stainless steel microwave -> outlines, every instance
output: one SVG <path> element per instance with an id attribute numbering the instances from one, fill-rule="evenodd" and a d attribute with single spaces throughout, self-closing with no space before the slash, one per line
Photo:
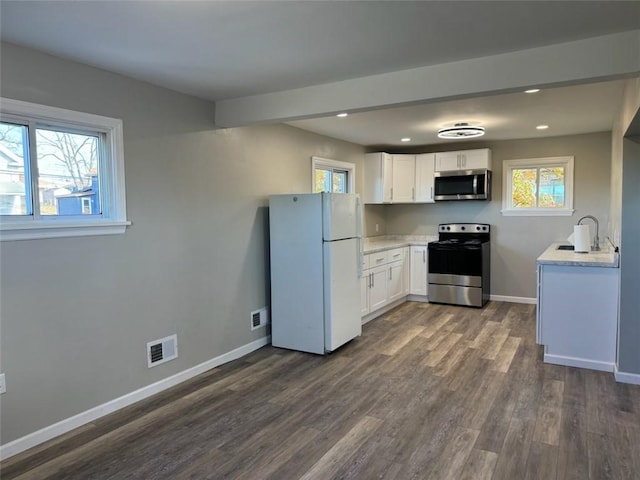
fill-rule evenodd
<path id="1" fill-rule="evenodd" d="M 491 196 L 491 171 L 485 169 L 481 170 L 476 170 L 435 172 L 434 185 L 434 200 L 438 201 L 459 200 L 490 200 Z"/>

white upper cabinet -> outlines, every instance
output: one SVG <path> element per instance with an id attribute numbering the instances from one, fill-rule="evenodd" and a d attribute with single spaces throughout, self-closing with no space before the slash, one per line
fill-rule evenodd
<path id="1" fill-rule="evenodd" d="M 385 153 L 371 153 L 365 155 L 364 203 L 428 203 L 433 202 L 433 163 L 434 154 L 413 155 L 405 154 L 390 155 Z"/>
<path id="2" fill-rule="evenodd" d="M 365 182 L 363 196 L 364 203 L 392 203 L 393 173 L 392 156 L 385 153 L 370 153 L 365 155 L 364 182 Z"/>
<path id="3" fill-rule="evenodd" d="M 415 155 L 392 155 L 392 203 L 410 203 L 415 201 Z"/>
<path id="4" fill-rule="evenodd" d="M 429 154 L 420 154 L 415 156 L 415 202 L 424 203 L 434 203 L 434 178 L 435 154 L 431 153 Z"/>
<path id="5" fill-rule="evenodd" d="M 435 171 L 475 170 L 482 169 L 491 169 L 491 153 L 490 149 L 477 149 L 475 150 L 470 150 L 447 152 L 440 152 L 435 154 Z"/>
<path id="6" fill-rule="evenodd" d="M 364 203 L 371 204 L 394 203 L 434 203 L 434 172 L 446 171 L 491 169 L 491 153 L 489 149 L 472 150 L 419 154 L 415 155 L 405 154 L 370 153 L 365 155 Z"/>

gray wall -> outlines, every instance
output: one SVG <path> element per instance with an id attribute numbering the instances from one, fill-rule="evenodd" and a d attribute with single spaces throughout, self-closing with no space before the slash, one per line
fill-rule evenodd
<path id="1" fill-rule="evenodd" d="M 455 222 L 479 222 L 492 224 L 491 294 L 498 295 L 535 298 L 536 294 L 536 259 L 553 241 L 566 239 L 573 230 L 573 226 L 582 215 L 591 214 L 600 220 L 600 238 L 604 241 L 608 228 L 610 191 L 611 155 L 611 133 L 606 132 L 584 135 L 503 141 L 462 143 L 441 145 L 415 150 L 425 152 L 489 147 L 492 151 L 493 189 L 491 202 L 443 202 L 421 205 L 390 205 L 385 207 L 386 234 L 436 234 L 438 223 Z M 502 160 L 574 155 L 574 216 L 552 217 L 505 217 L 500 214 L 502 203 Z"/>
<path id="2" fill-rule="evenodd" d="M 638 284 L 640 276 L 640 256 L 637 251 L 640 241 L 640 177 L 640 77 L 627 81 L 619 117 L 614 128 L 612 146 L 612 222 L 620 236 L 620 261 L 621 267 L 619 323 L 618 328 L 618 370 L 627 373 L 640 374 L 640 298 Z"/>
<path id="3" fill-rule="evenodd" d="M 640 374 L 640 289 L 637 282 L 640 277 L 640 255 L 638 251 L 640 244 L 640 136 L 630 139 L 625 139 L 623 146 L 623 183 L 622 188 L 623 196 L 621 226 L 621 273 L 620 312 L 618 358 L 618 367 L 621 372 Z"/>
<path id="4" fill-rule="evenodd" d="M 358 172 L 362 172 L 362 147 L 281 125 L 221 130 L 213 130 L 213 104 L 111 73 L 3 43 L 1 61 L 1 96 L 123 119 L 128 219 L 134 222 L 123 235 L 3 242 L 0 246 L 1 278 L 1 319 L 0 368 L 6 375 L 8 390 L 1 398 L 1 440 L 3 444 L 249 343 L 267 334 L 264 329 L 250 332 L 250 311 L 268 304 L 268 253 L 267 196 L 274 193 L 309 192 L 311 187 L 311 155 L 356 163 Z M 177 332 L 180 358 L 147 370 L 145 343 Z"/>

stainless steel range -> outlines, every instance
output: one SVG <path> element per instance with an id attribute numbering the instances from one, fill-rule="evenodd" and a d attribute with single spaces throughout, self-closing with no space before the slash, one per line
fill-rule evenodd
<path id="1" fill-rule="evenodd" d="M 481 307 L 489 300 L 490 292 L 490 225 L 486 224 L 464 223 L 439 224 L 439 240 L 428 244 L 428 296 L 430 302 L 469 306 Z"/>

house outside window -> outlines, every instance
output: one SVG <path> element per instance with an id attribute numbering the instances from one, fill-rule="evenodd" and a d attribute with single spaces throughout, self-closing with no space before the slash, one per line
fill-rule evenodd
<path id="1" fill-rule="evenodd" d="M 503 161 L 503 197 L 502 214 L 509 216 L 538 216 L 569 215 L 573 214 L 573 178 L 574 156 L 509 160 Z"/>
<path id="2" fill-rule="evenodd" d="M 355 165 L 347 162 L 343 162 L 319 157 L 312 157 L 312 192 L 317 193 L 322 192 L 345 193 L 354 193 L 355 169 Z"/>
<path id="3" fill-rule="evenodd" d="M 7 99 L 0 99 L 0 239 L 8 240 L 117 233 L 122 233 L 127 225 L 124 186 L 124 165 L 122 141 L 122 121 L 115 119 Z"/>

